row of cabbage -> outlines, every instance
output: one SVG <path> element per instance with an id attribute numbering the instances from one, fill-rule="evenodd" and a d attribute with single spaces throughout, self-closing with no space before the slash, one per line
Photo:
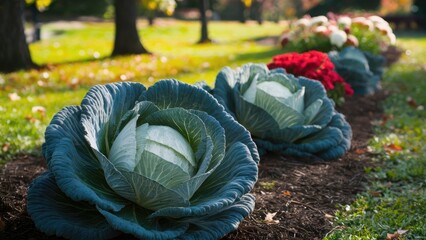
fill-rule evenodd
<path id="1" fill-rule="evenodd" d="M 366 52 L 354 46 L 344 46 L 355 42 L 350 35 L 343 44 L 330 34 L 330 41 L 338 47 L 331 52 L 311 51 L 300 53 L 289 53 L 275 56 L 269 64 L 247 64 L 235 69 L 225 67 L 218 73 L 213 89 L 203 83 L 189 85 L 177 80 L 162 80 L 147 89 L 142 84 L 126 82 L 95 86 L 89 90 L 79 106 L 66 107 L 56 114 L 46 130 L 43 152 L 49 170 L 34 181 L 28 191 L 28 211 L 37 228 L 49 235 L 55 235 L 70 239 L 108 239 L 127 234 L 143 239 L 218 239 L 237 228 L 240 222 L 254 210 L 255 197 L 250 193 L 256 182 L 261 154 L 272 152 L 313 161 L 334 160 L 345 154 L 351 146 L 352 130 L 344 116 L 335 110 L 334 98 L 346 95 L 371 93 L 377 90 L 384 63 L 372 52 Z M 296 21 L 297 31 L 315 27 L 331 27 L 331 23 L 322 17 Z M 348 18 L 338 20 L 339 26 L 348 28 Z"/>
<path id="2" fill-rule="evenodd" d="M 303 77 L 297 77 L 280 68 L 269 70 L 266 64 L 247 64 L 238 69 L 224 68 L 218 73 L 214 90 L 202 84 L 189 85 L 176 80 L 162 80 L 147 89 L 140 83 L 116 83 L 96 86 L 89 90 L 79 106 L 66 107 L 56 114 L 46 130 L 43 152 L 49 170 L 34 181 L 28 190 L 28 211 L 38 229 L 49 235 L 55 235 L 71 239 L 109 239 L 125 233 L 143 239 L 218 239 L 237 228 L 240 222 L 254 210 L 255 197 L 250 193 L 257 180 L 259 155 L 269 151 L 315 160 L 328 160 L 338 158 L 350 148 L 351 128 L 342 115 L 336 112 L 332 100 L 327 97 L 325 89 L 320 82 Z"/>
<path id="3" fill-rule="evenodd" d="M 356 95 L 366 95 L 375 93 L 380 87 L 380 83 L 385 65 L 392 63 L 394 61 L 393 56 L 400 54 L 399 50 L 395 47 L 396 37 L 387 21 L 378 16 L 359 17 L 337 16 L 331 14 L 328 18 L 324 16 L 311 17 L 307 16 L 292 22 L 289 29 L 283 33 L 280 40 L 281 46 L 285 49 L 303 53 L 309 51 L 313 50 L 327 53 L 329 58 L 334 66 L 334 70 L 340 75 L 353 91 Z M 344 92 L 338 89 L 334 89 L 327 88 L 327 90 L 334 91 L 329 94 L 336 101 L 341 102 L 344 96 Z M 346 87 L 346 94 L 351 96 L 351 91 Z"/>

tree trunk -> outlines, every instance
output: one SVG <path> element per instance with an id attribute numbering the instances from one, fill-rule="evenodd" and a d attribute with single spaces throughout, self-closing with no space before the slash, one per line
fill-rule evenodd
<path id="1" fill-rule="evenodd" d="M 41 40 L 41 24 L 39 20 L 39 11 L 36 6 L 36 3 L 34 3 L 30 6 L 31 12 L 31 17 L 34 29 L 33 34 L 31 41 L 32 42 L 36 42 Z"/>
<path id="2" fill-rule="evenodd" d="M 111 56 L 121 55 L 140 54 L 149 53 L 143 46 L 141 42 L 138 34 L 136 25 L 137 15 L 137 0 L 114 0 L 115 14 L 115 35 L 114 48 Z"/>
<path id="3" fill-rule="evenodd" d="M 241 1 L 239 1 L 240 9 L 241 13 L 241 17 L 240 22 L 242 23 L 246 23 L 248 15 L 247 17 L 247 8 L 245 4 Z"/>
<path id="4" fill-rule="evenodd" d="M 18 70 L 31 68 L 36 66 L 32 61 L 25 34 L 22 16 L 24 7 L 24 0 L 1 0 L 0 3 L 0 72 L 10 72 Z"/>
<path id="5" fill-rule="evenodd" d="M 148 11 L 147 20 L 148 18 L 148 24 L 149 26 L 153 26 L 154 25 L 154 21 L 156 14 L 156 10 L 151 10 L 153 11 Z"/>
<path id="6" fill-rule="evenodd" d="M 200 18 L 201 24 L 201 37 L 198 43 L 207 43 L 211 42 L 211 41 L 208 36 L 208 20 L 206 14 L 208 4 L 208 0 L 200 0 L 199 3 Z"/>
<path id="7" fill-rule="evenodd" d="M 253 3 L 257 4 L 255 6 L 255 11 L 256 19 L 259 25 L 263 24 L 263 8 L 264 0 L 258 0 Z"/>

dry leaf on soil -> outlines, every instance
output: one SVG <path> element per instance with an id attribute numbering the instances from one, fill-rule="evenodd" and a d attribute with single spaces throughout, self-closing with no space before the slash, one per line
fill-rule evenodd
<path id="1" fill-rule="evenodd" d="M 267 213 L 265 217 L 264 222 L 267 224 L 275 224 L 279 223 L 279 220 L 275 220 L 273 219 L 277 213 L 277 212 L 273 213 Z"/>

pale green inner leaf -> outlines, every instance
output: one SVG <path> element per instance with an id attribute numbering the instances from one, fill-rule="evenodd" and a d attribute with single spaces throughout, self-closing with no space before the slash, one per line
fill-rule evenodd
<path id="1" fill-rule="evenodd" d="M 150 125 L 146 123 L 138 127 L 136 131 L 137 133 L 136 139 L 137 143 L 137 164 L 134 171 L 150 179 L 158 182 L 165 186 L 169 187 L 189 180 L 194 174 L 196 167 L 195 157 L 192 149 L 189 143 L 179 132 L 168 126 L 164 126 Z"/>
<path id="2" fill-rule="evenodd" d="M 136 144 L 136 123 L 139 116 L 136 116 L 126 124 L 126 125 L 120 132 L 114 141 L 110 150 L 108 158 L 114 165 L 117 169 L 121 169 L 132 170 L 135 166 Z"/>
<path id="3" fill-rule="evenodd" d="M 272 96 L 282 99 L 286 99 L 292 96 L 293 95 L 288 88 L 277 82 L 273 81 L 266 81 L 259 83 L 257 86 L 258 89 L 262 90 Z"/>
<path id="4" fill-rule="evenodd" d="M 153 142 L 157 143 L 157 145 L 167 146 L 168 148 L 172 149 L 176 152 L 185 157 L 185 158 L 192 166 L 196 165 L 194 156 L 193 151 L 188 141 L 176 130 L 170 127 L 166 126 L 157 126 L 153 125 L 148 127 L 148 132 L 147 139 Z M 162 148 L 157 148 L 155 151 L 161 152 Z M 173 162 L 173 159 L 165 159 L 172 162 Z"/>
<path id="5" fill-rule="evenodd" d="M 257 87 L 257 75 L 251 82 L 250 86 L 248 88 L 243 95 L 243 98 L 247 101 L 251 103 L 253 103 L 255 102 Z"/>
<path id="6" fill-rule="evenodd" d="M 322 105 L 323 105 L 323 100 L 319 99 L 318 99 L 315 101 L 304 110 L 305 122 L 305 124 L 308 124 L 313 120 L 320 110 Z"/>
<path id="7" fill-rule="evenodd" d="M 287 97 L 274 96 L 279 100 L 279 101 L 295 110 L 300 113 L 303 113 L 304 107 L 304 103 L 305 87 L 303 87 L 300 89 L 295 93 Z"/>
<path id="8" fill-rule="evenodd" d="M 258 106 L 263 109 L 271 115 L 278 124 L 280 129 L 297 125 L 302 125 L 304 122 L 304 116 L 300 113 L 278 100 L 278 99 L 259 89 L 258 90 L 256 96 L 256 100 L 254 104 Z"/>

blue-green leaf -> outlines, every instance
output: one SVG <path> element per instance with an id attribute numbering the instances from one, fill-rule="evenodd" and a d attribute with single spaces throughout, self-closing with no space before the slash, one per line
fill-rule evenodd
<path id="1" fill-rule="evenodd" d="M 225 207 L 230 206 L 242 196 L 253 188 L 255 183 L 257 180 L 257 164 L 250 156 L 250 151 L 243 143 L 236 143 L 231 146 L 222 162 L 200 187 L 191 200 L 191 207 L 177 208 L 178 207 L 161 209 L 153 213 L 151 217 L 172 217 L 174 218 L 186 216 L 202 216 L 211 214 L 222 211 Z"/>
<path id="2" fill-rule="evenodd" d="M 85 136 L 91 147 L 97 149 L 104 154 L 108 155 L 115 136 L 117 136 L 118 127 L 121 120 L 129 110 L 132 110 L 135 106 L 136 101 L 138 101 L 141 95 L 145 91 L 145 87 L 141 84 L 137 83 L 114 83 L 116 84 L 98 85 L 91 88 L 84 98 L 81 104 L 82 109 L 81 122 L 86 133 Z"/>
<path id="3" fill-rule="evenodd" d="M 99 209 L 100 213 L 103 214 L 106 219 L 112 227 L 125 233 L 131 234 L 138 238 L 143 239 L 174 239 L 183 234 L 187 231 L 189 224 L 176 221 L 172 219 L 168 219 L 164 221 L 154 221 L 148 218 L 149 211 L 135 205 L 131 205 L 118 212 L 111 212 Z"/>
<path id="4" fill-rule="evenodd" d="M 259 136 L 263 135 L 265 131 L 272 129 L 279 129 L 279 125 L 275 119 L 265 110 L 247 101 L 237 92 L 235 92 L 235 100 L 237 108 L 236 109 L 235 116 L 236 120 L 240 123 L 247 129 L 248 129 L 253 136 Z"/>
<path id="5" fill-rule="evenodd" d="M 305 118 L 304 124 L 310 124 L 312 121 L 317 115 L 321 108 L 323 104 L 323 100 L 321 99 L 317 99 L 317 100 L 312 103 L 312 104 L 305 108 L 303 113 Z"/>
<path id="6" fill-rule="evenodd" d="M 119 235 L 119 232 L 115 231 L 105 219 L 98 211 L 95 206 L 85 202 L 76 202 L 67 197 L 58 187 L 55 182 L 55 178 L 52 173 L 47 172 L 36 179 L 29 188 L 28 195 L 27 211 L 33 220 L 37 228 L 49 235 L 54 235 L 70 239 L 108 239 Z"/>
<path id="7" fill-rule="evenodd" d="M 259 89 L 258 88 L 255 104 L 263 109 L 272 116 L 274 120 L 278 123 L 280 129 L 297 125 L 303 125 L 304 121 L 304 116 L 296 110 L 289 106 L 283 103 L 275 97 L 270 95 Z M 298 100 L 296 99 L 295 101 L 300 101 L 300 99 Z M 246 122 L 248 121 L 243 121 Z"/>
<path id="8" fill-rule="evenodd" d="M 223 237 L 227 234 L 237 229 L 241 221 L 251 213 L 254 209 L 255 198 L 252 194 L 247 194 L 238 199 L 234 204 L 224 208 L 218 213 L 197 218 L 188 218 L 185 222 L 189 223 L 193 226 L 191 229 L 177 239 L 194 240 L 203 239 L 210 240 L 219 239 Z"/>
<path id="9" fill-rule="evenodd" d="M 83 151 L 86 151 L 88 145 L 84 137 L 84 130 L 80 123 L 81 107 L 77 106 L 72 106 L 64 108 L 55 115 L 49 125 L 46 129 L 45 136 L 45 142 L 42 148 L 44 157 L 48 163 L 51 159 L 52 155 L 57 145 L 62 138 L 67 138 L 71 139 L 77 148 Z"/>
<path id="10" fill-rule="evenodd" d="M 76 149 L 71 139 L 67 138 L 64 138 L 58 142 L 54 153 L 49 164 L 49 168 L 55 176 L 57 184 L 66 195 L 75 201 L 85 201 L 97 205 L 102 208 L 117 211 L 124 207 L 127 201 L 119 196 L 110 188 L 105 179 L 104 173 L 101 168 L 96 159 L 87 158 L 87 156 L 92 156 L 88 153 L 84 154 Z"/>

